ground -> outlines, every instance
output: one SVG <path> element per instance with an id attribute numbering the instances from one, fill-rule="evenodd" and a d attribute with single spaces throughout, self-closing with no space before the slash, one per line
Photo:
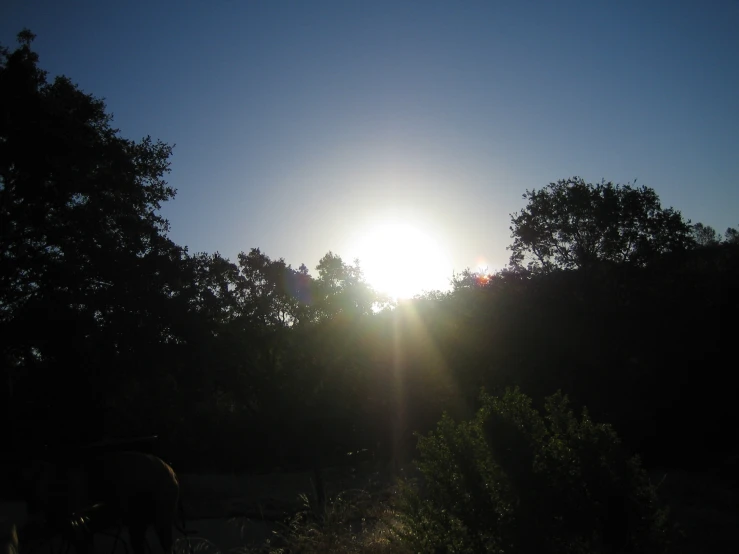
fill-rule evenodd
<path id="1" fill-rule="evenodd" d="M 280 524 L 286 516 L 303 508 L 302 494 L 314 497 L 313 473 L 309 472 L 293 472 L 252 475 L 198 474 L 182 474 L 178 476 L 181 488 L 181 496 L 186 517 L 185 529 L 192 540 L 193 548 L 197 553 L 226 552 L 249 545 L 261 544 L 273 535 L 273 531 L 284 529 Z M 324 473 L 326 495 L 331 497 L 342 491 L 364 489 L 375 484 L 371 481 L 378 475 L 365 471 L 362 475 L 348 468 L 327 469 Z M 121 535 L 124 540 L 117 543 L 115 536 L 95 536 L 95 546 L 97 551 L 109 554 L 128 554 L 124 545 L 127 540 L 125 530 Z M 21 523 L 26 520 L 25 504 L 18 502 L 0 502 L 0 518 Z M 151 530 L 147 538 L 154 554 L 162 554 L 154 534 Z M 182 534 L 174 533 L 178 538 L 176 549 L 181 552 L 189 550 Z M 45 550 L 33 544 L 33 554 L 43 554 Z M 58 552 L 59 540 L 51 545 Z"/>
<path id="2" fill-rule="evenodd" d="M 223 553 L 262 543 L 285 528 L 280 522 L 285 514 L 293 513 L 304 507 L 301 493 L 313 497 L 313 475 L 308 472 L 253 475 L 180 475 L 182 497 L 186 516 L 186 528 L 191 539 L 192 551 L 199 554 Z M 659 493 L 672 507 L 672 514 L 686 534 L 683 552 L 729 553 L 738 551 L 735 530 L 739 517 L 736 480 L 728 480 L 713 472 L 690 473 L 679 470 L 657 470 L 650 473 L 654 482 L 659 483 Z M 348 469 L 334 469 L 325 471 L 325 489 L 329 498 L 342 491 L 378 490 L 380 484 L 389 482 L 389 478 L 366 470 L 355 472 Z M 0 519 L 21 522 L 25 519 L 25 507 L 22 503 L 0 503 Z M 129 554 L 120 542 L 113 553 L 114 537 L 99 536 L 96 540 L 96 551 L 107 554 Z M 183 554 L 191 550 L 182 535 L 178 534 L 177 551 Z M 161 549 L 151 532 L 148 538 L 154 554 L 161 554 Z M 34 554 L 44 554 L 44 550 L 33 548 Z"/>

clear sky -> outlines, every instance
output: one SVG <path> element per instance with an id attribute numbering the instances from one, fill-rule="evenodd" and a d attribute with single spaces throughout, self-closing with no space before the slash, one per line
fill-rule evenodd
<path id="1" fill-rule="evenodd" d="M 393 231 L 411 225 L 429 243 L 405 270 L 445 275 L 481 264 L 498 269 L 508 261 L 510 213 L 524 207 L 523 192 L 575 174 L 591 181 L 633 182 L 655 188 L 664 204 L 722 231 L 739 223 L 739 1 L 493 1 L 217 1 L 75 1 L 5 0 L 0 7 L 0 42 L 12 47 L 16 33 L 26 26 L 38 35 L 35 46 L 45 70 L 66 74 L 85 91 L 105 98 L 115 124 L 128 139 L 149 135 L 176 144 L 169 181 L 179 195 L 162 210 L 171 223 L 171 238 L 192 252 L 217 251 L 230 258 L 253 247 L 296 266 L 305 263 L 311 270 L 329 249 L 349 260 L 355 255 L 379 256 L 359 247 L 382 221 L 397 225 L 376 230 L 376 239 L 393 246 Z"/>

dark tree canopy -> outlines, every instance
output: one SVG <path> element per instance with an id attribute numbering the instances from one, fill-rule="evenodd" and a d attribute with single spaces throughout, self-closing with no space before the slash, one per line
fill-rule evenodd
<path id="1" fill-rule="evenodd" d="M 734 228 L 728 227 L 724 235 L 724 242 L 731 244 L 739 244 L 739 232 Z"/>
<path id="2" fill-rule="evenodd" d="M 702 247 L 717 246 L 722 240 L 721 235 L 712 227 L 699 222 L 693 226 L 693 232 L 695 241 L 697 246 Z"/>
<path id="3" fill-rule="evenodd" d="M 382 301 L 366 282 L 358 260 L 353 265 L 345 263 L 340 256 L 329 251 L 319 262 L 316 268 L 318 275 L 315 285 L 315 300 L 321 317 L 330 318 L 338 314 L 371 314 L 374 305 Z"/>
<path id="4" fill-rule="evenodd" d="M 138 142 L 122 138 L 112 124 L 103 101 L 85 93 L 63 75 L 49 82 L 30 46 L 34 35 L 24 30 L 16 50 L 0 50 L 0 255 L 3 261 L 0 271 L 0 331 L 4 337 L 1 365 L 17 381 L 47 387 L 50 395 L 60 388 L 87 392 L 89 399 L 113 372 L 101 372 L 100 367 L 114 365 L 114 359 L 138 358 L 129 371 L 143 370 L 140 350 L 144 345 L 175 340 L 169 311 L 179 283 L 184 251 L 167 238 L 168 223 L 157 213 L 162 203 L 176 195 L 163 178 L 169 170 L 170 146 L 147 137 Z M 56 401 L 38 393 L 39 404 L 49 406 Z M 61 367 L 76 368 L 62 373 Z"/>
<path id="5" fill-rule="evenodd" d="M 677 210 L 662 207 L 655 191 L 651 188 L 609 183 L 591 184 L 578 177 L 557 181 L 540 190 L 527 191 L 523 196 L 529 203 L 518 213 L 511 214 L 513 244 L 508 248 L 512 251 L 510 262 L 513 267 L 525 267 L 536 272 L 546 272 L 556 269 L 573 269 L 604 261 L 642 266 L 659 254 L 683 250 L 693 245 L 693 229 Z"/>
<path id="6" fill-rule="evenodd" d="M 242 279 L 237 287 L 242 316 L 259 325 L 284 327 L 311 320 L 312 315 L 311 304 L 311 287 L 312 281 L 304 264 L 295 271 L 284 259 L 272 260 L 258 248 L 252 248 L 248 254 L 241 252 L 238 257 L 239 268 Z"/>

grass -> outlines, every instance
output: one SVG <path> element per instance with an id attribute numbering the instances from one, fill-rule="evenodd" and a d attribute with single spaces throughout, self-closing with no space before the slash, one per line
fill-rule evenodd
<path id="1" fill-rule="evenodd" d="M 407 552 L 397 540 L 397 521 L 394 500 L 398 490 L 394 485 L 372 480 L 367 488 L 349 489 L 327 498 L 324 506 L 317 505 L 318 494 L 300 494 L 302 508 L 279 525 L 265 544 L 240 549 L 240 554 L 305 554 L 338 552 L 352 554 L 388 554 L 392 553 L 403 554 Z"/>

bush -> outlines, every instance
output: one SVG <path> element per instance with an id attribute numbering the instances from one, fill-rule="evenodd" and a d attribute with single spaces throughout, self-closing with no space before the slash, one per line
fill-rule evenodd
<path id="1" fill-rule="evenodd" d="M 546 399 L 544 415 L 532 407 L 532 400 L 517 389 L 507 390 L 502 398 L 481 394 L 481 406 L 473 420 L 457 423 L 445 414 L 434 431 L 418 438 L 420 480 L 401 482 L 399 524 L 396 528 L 398 541 L 420 552 L 479 553 L 552 553 L 665 552 L 668 546 L 666 510 L 659 506 L 656 494 L 638 458 L 626 456 L 611 425 L 592 422 L 584 408 L 579 421 L 570 409 L 567 397 L 558 392 Z"/>

